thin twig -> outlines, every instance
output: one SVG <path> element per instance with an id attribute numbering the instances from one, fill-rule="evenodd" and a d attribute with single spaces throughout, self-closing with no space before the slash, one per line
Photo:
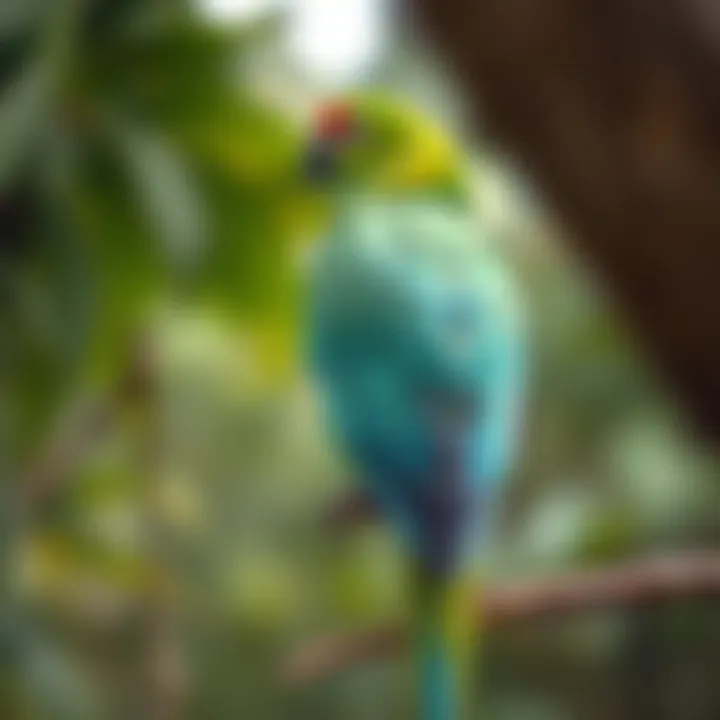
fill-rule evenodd
<path id="1" fill-rule="evenodd" d="M 111 396 L 95 399 L 79 408 L 77 412 L 51 440 L 26 472 L 20 490 L 20 502 L 24 510 L 34 512 L 53 500 L 65 485 L 65 480 L 76 471 L 91 450 L 107 431 L 111 425 L 117 409 L 117 404 Z"/>
<path id="2" fill-rule="evenodd" d="M 556 615 L 564 615 L 614 607 L 626 607 L 665 601 L 683 597 L 711 596 L 720 598 L 720 553 L 695 552 L 666 557 L 630 561 L 607 569 L 573 572 L 549 579 L 521 582 L 487 589 L 477 607 L 478 617 L 482 614 L 483 624 L 491 628 Z M 290 654 L 281 669 L 281 680 L 288 685 L 301 685 L 330 676 L 348 667 L 391 655 L 407 649 L 407 630 L 394 624 L 366 631 L 333 635 L 314 641 Z"/>
<path id="3" fill-rule="evenodd" d="M 125 405 L 144 390 L 142 385 L 145 374 L 146 351 L 144 338 L 139 336 L 132 346 L 125 366 L 118 379 L 106 394 L 92 398 L 81 405 L 61 425 L 26 471 L 19 492 L 20 507 L 26 512 L 34 513 L 53 500 L 64 488 L 68 479 L 76 472 L 88 455 L 107 434 Z"/>

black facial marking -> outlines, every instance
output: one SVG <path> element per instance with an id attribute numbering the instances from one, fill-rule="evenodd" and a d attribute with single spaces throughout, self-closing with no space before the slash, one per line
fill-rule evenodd
<path id="1" fill-rule="evenodd" d="M 330 182 L 335 176 L 337 169 L 336 152 L 332 143 L 320 140 L 313 143 L 308 150 L 304 159 L 304 172 L 307 178 L 316 183 L 323 184 Z"/>

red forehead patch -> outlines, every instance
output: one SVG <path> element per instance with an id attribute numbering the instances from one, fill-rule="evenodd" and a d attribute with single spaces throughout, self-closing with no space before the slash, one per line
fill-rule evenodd
<path id="1" fill-rule="evenodd" d="M 333 138 L 341 138 L 347 136 L 353 131 L 356 120 L 354 110 L 348 105 L 341 102 L 333 102 L 322 106 L 318 112 L 316 119 L 316 132 L 320 137 Z"/>

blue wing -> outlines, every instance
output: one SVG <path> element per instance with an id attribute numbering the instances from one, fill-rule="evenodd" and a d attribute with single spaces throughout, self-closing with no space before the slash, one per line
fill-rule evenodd
<path id="1" fill-rule="evenodd" d="M 357 257 L 337 258 L 344 250 L 330 247 L 325 265 L 321 265 L 311 308 L 311 361 L 323 386 L 330 427 L 358 470 L 358 474 L 378 505 L 409 540 L 410 546 L 425 561 L 446 566 L 486 530 L 493 506 L 515 450 L 522 393 L 523 366 L 522 325 L 511 288 L 505 280 L 498 282 L 498 268 L 489 266 L 478 274 L 472 287 L 441 281 L 386 259 L 363 268 Z"/>

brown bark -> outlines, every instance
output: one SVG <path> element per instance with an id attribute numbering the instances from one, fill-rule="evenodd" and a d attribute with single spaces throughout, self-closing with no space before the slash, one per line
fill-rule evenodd
<path id="1" fill-rule="evenodd" d="M 658 365 L 701 427 L 716 440 L 720 438 L 720 288 L 720 268 L 720 7 L 707 0 L 414 0 L 412 16 L 434 41 L 467 90 L 475 117 L 499 147 L 517 160 L 567 225 L 572 240 L 605 280 Z"/>
<path id="2" fill-rule="evenodd" d="M 478 603 L 478 616 L 483 618 L 483 624 L 491 629 L 510 624 L 558 615 L 617 607 L 624 608 L 662 602 L 685 597 L 720 597 L 720 556 L 712 553 L 698 553 L 657 559 L 632 561 L 609 569 L 570 573 L 559 577 L 489 588 Z M 354 665 L 397 653 L 407 647 L 407 634 L 405 629 L 396 625 L 348 634 L 334 634 L 311 643 L 290 654 L 281 670 L 282 680 L 292 686 L 315 681 Z"/>

